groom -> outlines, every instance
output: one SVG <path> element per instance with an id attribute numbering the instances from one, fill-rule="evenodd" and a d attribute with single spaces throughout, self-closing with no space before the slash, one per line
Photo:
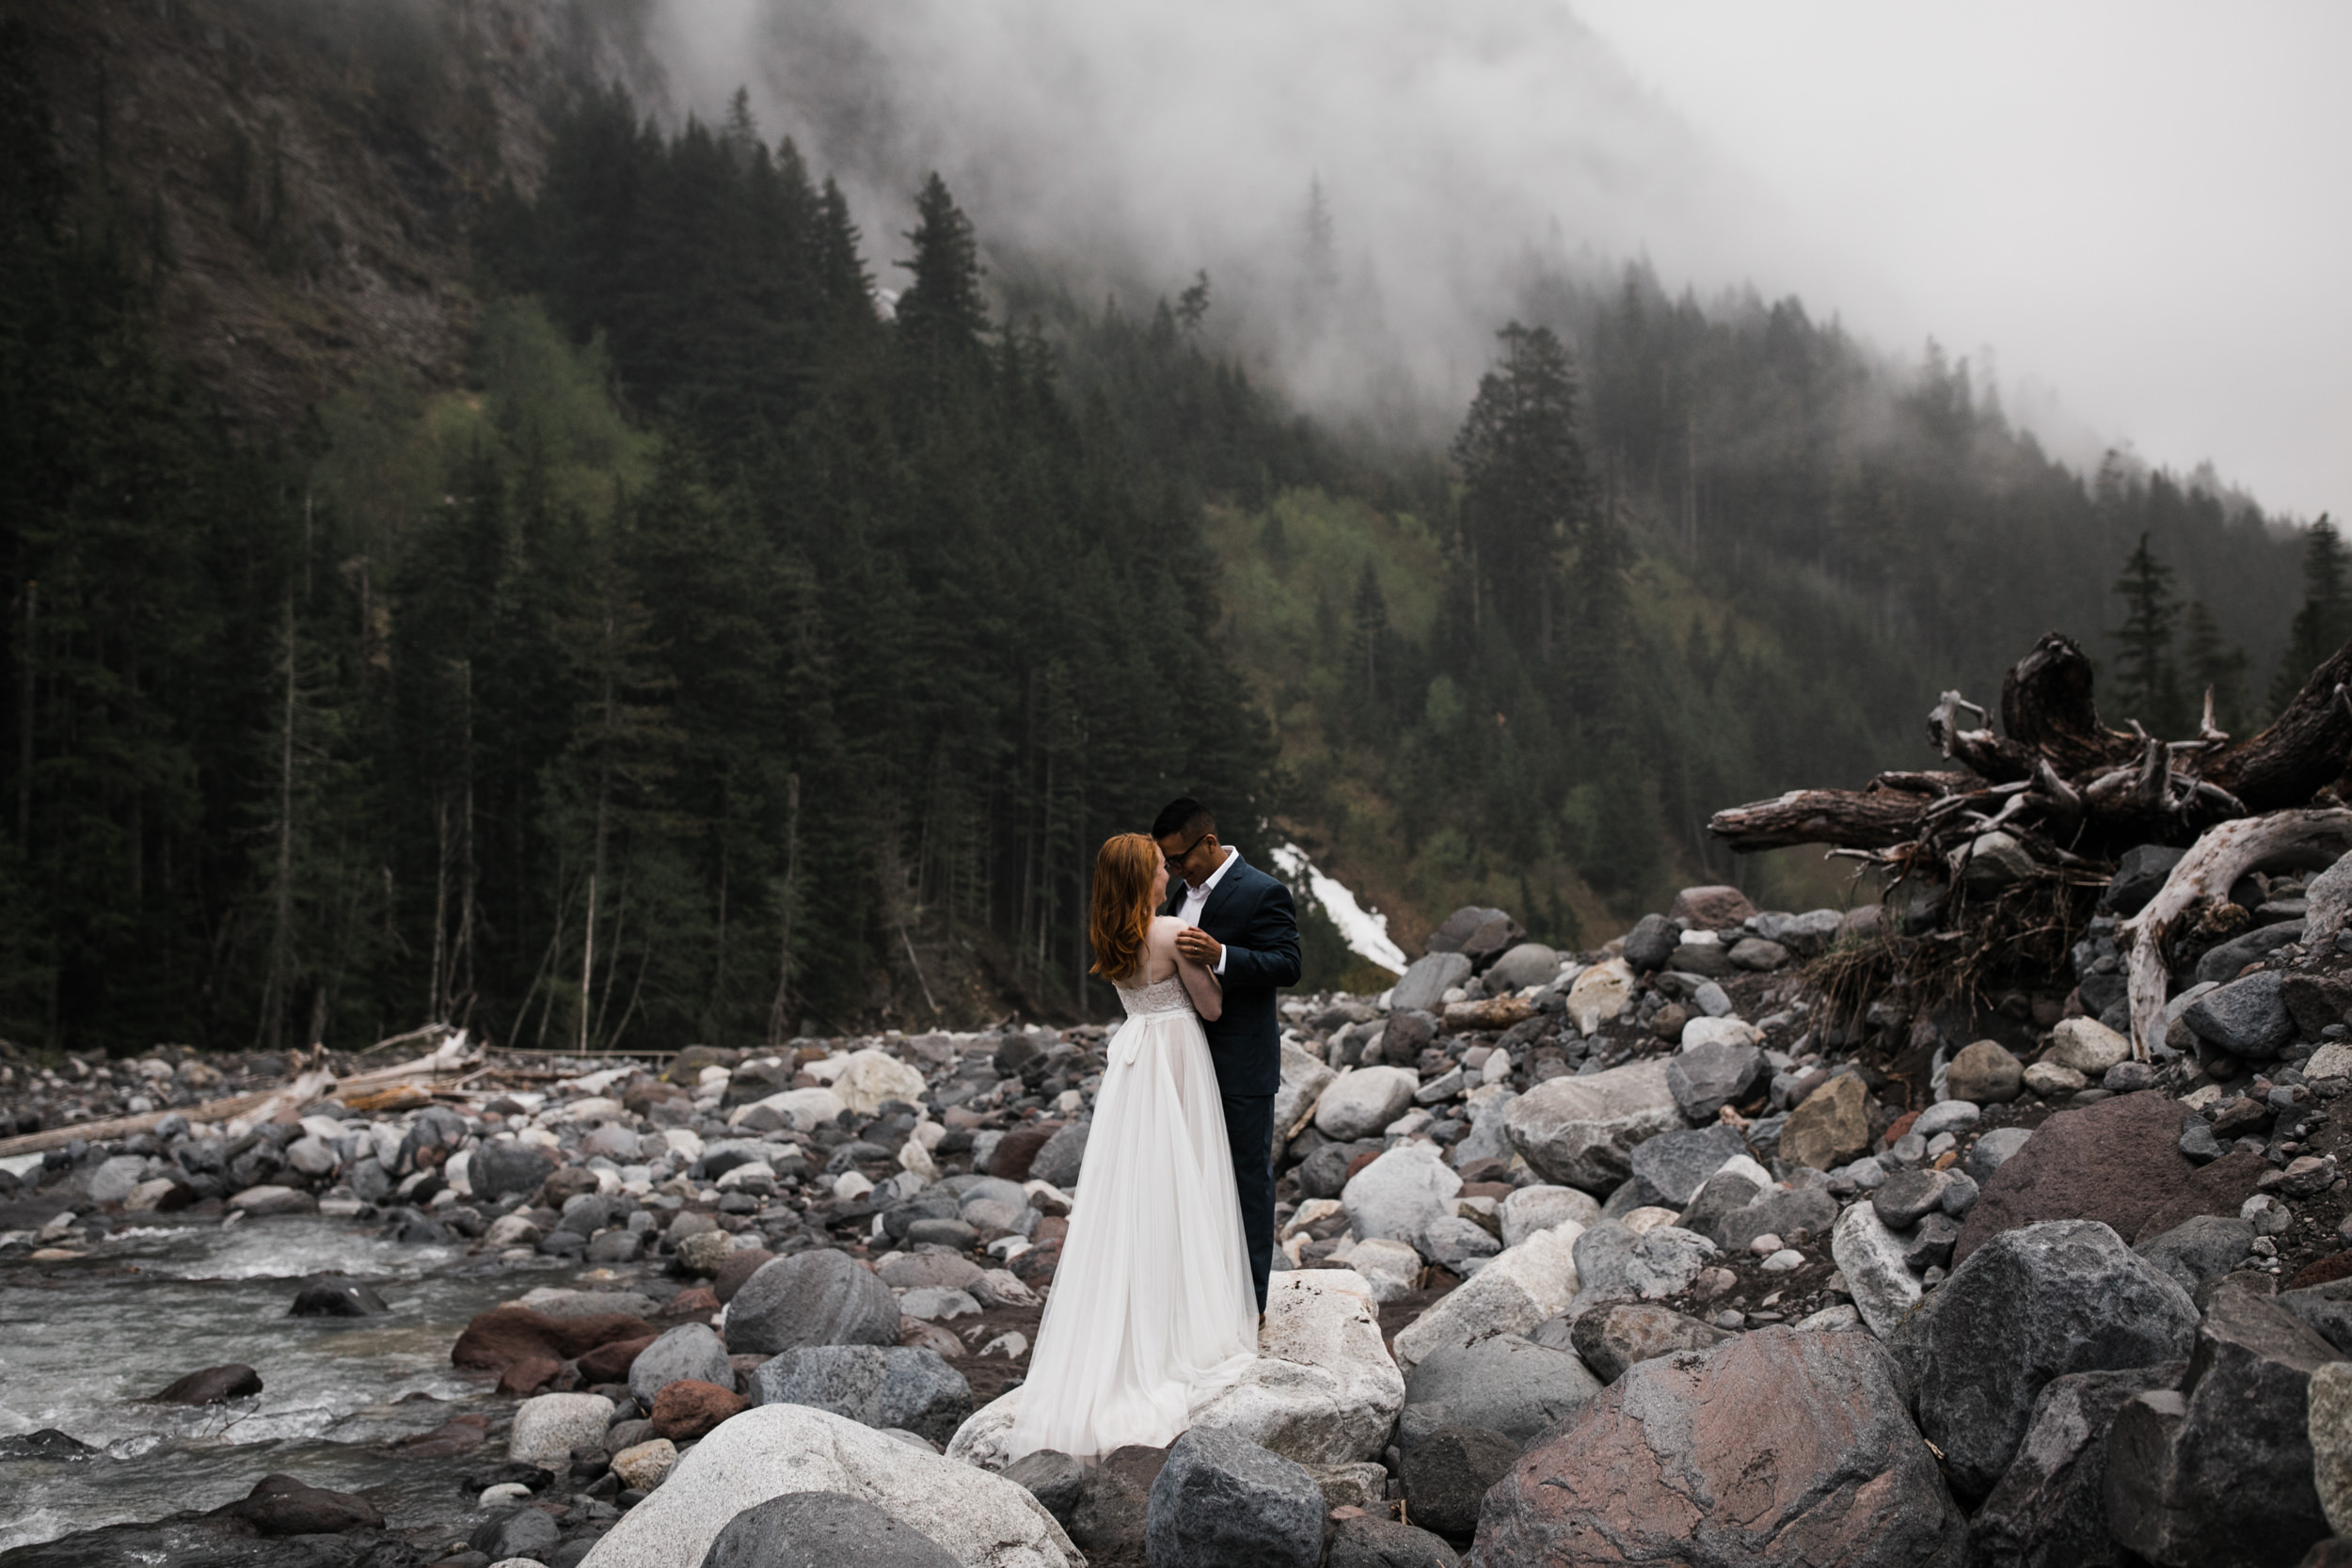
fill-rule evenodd
<path id="1" fill-rule="evenodd" d="M 1151 830 L 1166 859 L 1172 884 L 1168 912 L 1194 927 L 1178 935 L 1179 950 L 1220 976 L 1223 994 L 1221 1017 L 1203 1025 L 1221 1095 L 1245 1238 L 1260 1312 L 1265 1307 L 1274 1236 L 1275 1182 L 1272 1167 L 1273 1109 L 1280 1080 L 1279 1026 L 1276 1010 L 1276 989 L 1295 984 L 1300 976 L 1300 946 L 1292 897 L 1283 883 L 1246 863 L 1235 849 L 1219 842 L 1213 814 L 1197 800 L 1183 797 L 1163 808 Z"/>

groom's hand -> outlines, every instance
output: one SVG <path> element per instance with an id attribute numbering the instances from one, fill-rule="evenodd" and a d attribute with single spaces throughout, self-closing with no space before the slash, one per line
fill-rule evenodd
<path id="1" fill-rule="evenodd" d="M 1190 927 L 1180 932 L 1176 940 L 1177 946 L 1182 954 L 1205 967 L 1214 969 L 1222 956 L 1222 945 L 1198 927 Z"/>

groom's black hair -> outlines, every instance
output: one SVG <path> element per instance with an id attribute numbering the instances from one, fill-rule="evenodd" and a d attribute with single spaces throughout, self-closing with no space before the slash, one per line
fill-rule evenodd
<path id="1" fill-rule="evenodd" d="M 1182 797 L 1168 803 L 1156 815 L 1150 835 L 1156 840 L 1178 834 L 1190 838 L 1214 831 L 1216 825 L 1213 815 L 1207 807 L 1190 797 Z"/>

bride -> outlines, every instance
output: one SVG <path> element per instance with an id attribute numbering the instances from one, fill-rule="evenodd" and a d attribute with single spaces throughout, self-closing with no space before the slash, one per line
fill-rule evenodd
<path id="1" fill-rule="evenodd" d="M 1188 1427 L 1192 1409 L 1237 1382 L 1254 1357 L 1257 1314 L 1218 1087 L 1200 1020 L 1219 1017 L 1221 995 L 1216 976 L 1176 950 L 1184 921 L 1152 913 L 1164 903 L 1168 873 L 1158 845 L 1140 833 L 1109 838 L 1098 852 L 1089 917 L 1096 972 L 1115 984 L 1129 1017 L 1111 1039 L 1064 1244 L 1008 1445 L 1009 1458 L 1048 1448 L 1090 1460 L 1126 1445 L 1165 1447 Z"/>

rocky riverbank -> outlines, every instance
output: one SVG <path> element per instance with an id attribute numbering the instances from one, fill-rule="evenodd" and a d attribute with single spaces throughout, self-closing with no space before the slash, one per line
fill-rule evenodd
<path id="1" fill-rule="evenodd" d="M 116 1064 L 0 1064 L 19 1136 L 142 1112 L 151 1127 L 0 1159 L 0 1284 L 14 1341 L 71 1354 L 74 1318 L 146 1296 L 171 1248 L 193 1281 L 247 1238 L 346 1237 L 299 1256 L 343 1271 L 240 1278 L 241 1362 L 158 1367 L 150 1388 L 91 1376 L 89 1401 L 1 1391 L 0 1481 L 59 1501 L 0 1564 L 133 1562 L 673 1568 L 818 1559 L 875 1563 L 1512 1564 L 1565 1561 L 2295 1564 L 2352 1515 L 2352 1275 L 2341 1095 L 2352 1085 L 2352 958 L 2299 937 L 2342 927 L 2325 881 L 2262 880 L 2225 952 L 2169 1007 L 2193 1053 L 2137 1062 L 2117 1032 L 2114 926 L 2163 876 L 2118 877 L 2066 973 L 1963 1009 L 1890 992 L 1832 1006 L 1818 979 L 1879 935 L 1879 911 L 1757 912 L 1731 889 L 1692 889 L 1597 953 L 1526 944 L 1502 911 L 1460 911 L 1388 994 L 1286 1000 L 1278 1272 L 1257 1370 L 1169 1449 L 1003 1464 L 1001 1395 L 1020 1378 L 1058 1258 L 1102 1064 L 1102 1027 L 864 1037 L 621 1062 L 491 1056 L 396 1087 L 261 1102 L 252 1118 L 191 1119 L 225 1094 L 366 1064 L 155 1055 Z M 173 1517 L 135 1522 L 95 1501 L 159 1441 L 200 1464 Z M 302 1430 L 279 1399 L 331 1356 L 381 1385 Z M 368 1346 L 429 1342 L 432 1370 Z M 124 1355 L 170 1354 L 170 1323 Z"/>

